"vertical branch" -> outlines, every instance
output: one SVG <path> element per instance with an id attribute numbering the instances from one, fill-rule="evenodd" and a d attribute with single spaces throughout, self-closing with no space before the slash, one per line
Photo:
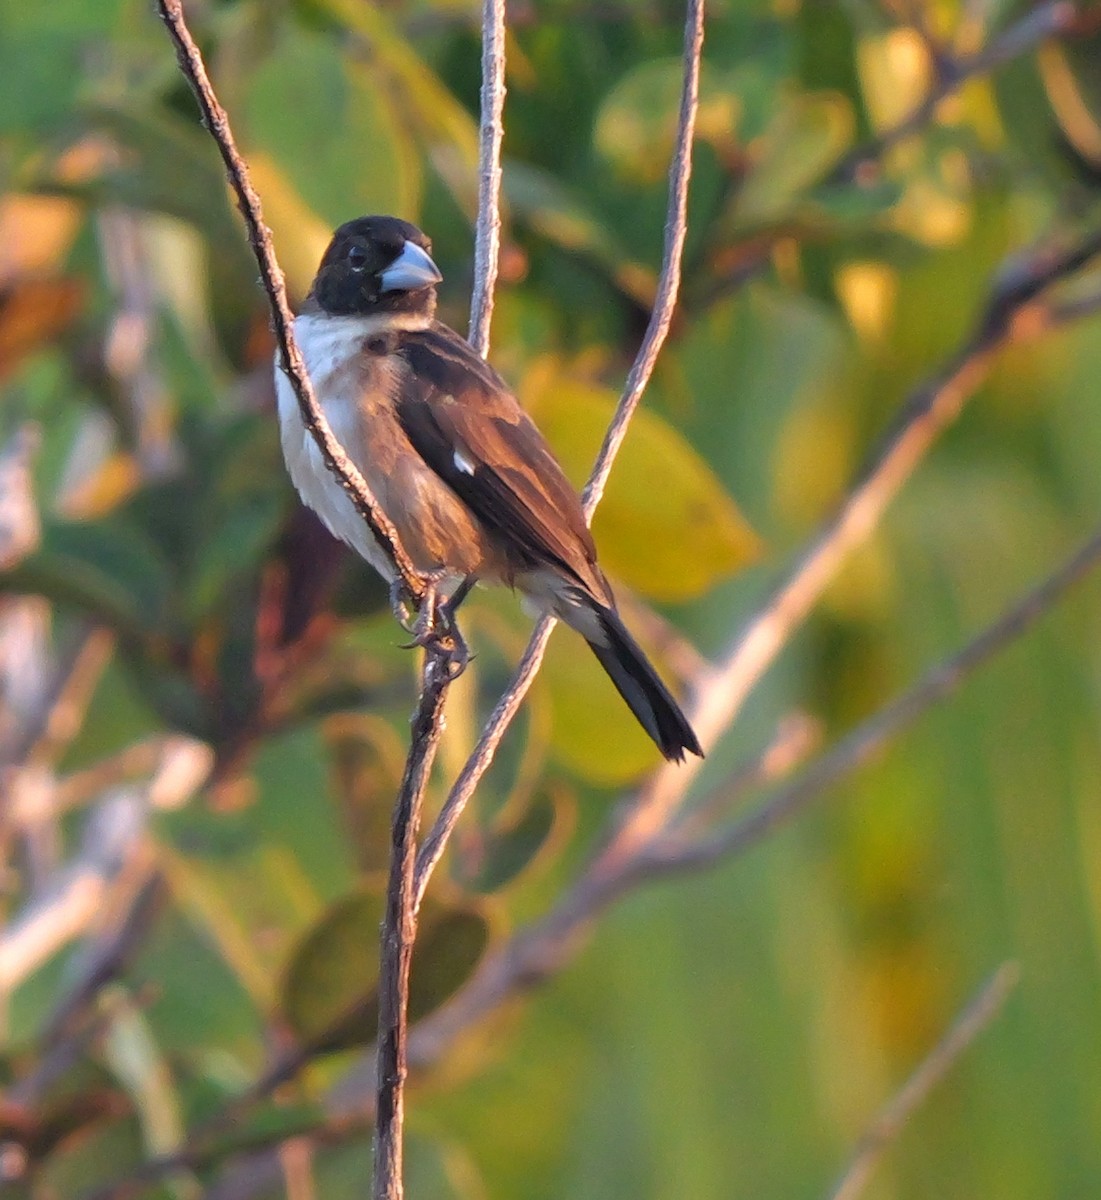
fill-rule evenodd
<path id="1" fill-rule="evenodd" d="M 416 918 L 413 893 L 416 838 L 423 797 L 442 731 L 443 707 L 451 677 L 449 654 L 434 645 L 426 650 L 421 695 L 411 725 L 411 746 L 393 815 L 389 873 L 381 941 L 377 1054 L 377 1094 L 373 1200 L 400 1200 L 403 1195 L 403 1147 L 404 1085 L 407 1072 L 407 1010 L 410 966 L 416 930 Z"/>
<path id="2" fill-rule="evenodd" d="M 400 542 L 394 527 L 379 505 L 365 481 L 332 432 L 316 398 L 293 333 L 293 318 L 287 297 L 284 277 L 275 256 L 270 232 L 264 223 L 260 200 L 251 183 L 249 171 L 236 146 L 227 113 L 219 101 L 207 73 L 203 58 L 186 24 L 181 0 L 157 0 L 157 9 L 176 50 L 178 64 L 196 97 L 204 123 L 215 140 L 247 229 L 249 241 L 261 272 L 261 281 L 269 301 L 281 368 L 293 388 L 305 426 L 316 441 L 324 462 L 354 504 L 377 540 L 385 546 L 410 595 L 418 602 L 424 592 L 420 577 Z"/>
<path id="3" fill-rule="evenodd" d="M 421 695 L 411 728 L 411 747 L 393 816 L 389 874 L 381 939 L 378 1034 L 376 1052 L 376 1128 L 372 1200 L 403 1200 L 404 1087 L 407 1071 L 408 1009 L 410 967 L 415 938 L 418 903 L 415 886 L 416 840 L 423 798 L 442 731 L 444 702 L 452 676 L 450 655 L 434 643 L 426 649 Z M 482 69 L 478 213 L 470 333 L 470 342 L 483 358 L 488 350 L 500 241 L 500 152 L 503 139 L 505 0 L 483 0 Z"/>
<path id="4" fill-rule="evenodd" d="M 488 352 L 500 247 L 500 197 L 502 173 L 500 158 L 504 130 L 503 113 L 505 94 L 505 0 L 483 0 L 482 31 L 482 67 L 478 214 L 476 234 L 469 342 L 483 358 Z"/>
<path id="5" fill-rule="evenodd" d="M 671 167 L 663 262 L 656 301 L 641 348 L 632 367 L 583 496 L 583 508 L 589 521 L 602 497 L 605 484 L 669 330 L 678 295 L 687 221 L 687 205 L 705 23 L 705 0 L 688 0 L 684 47 L 684 73 L 676 139 Z M 441 813 L 424 840 L 417 862 L 416 900 L 419 906 L 431 875 L 468 800 L 492 762 L 499 745 L 538 672 L 555 620 L 546 616 L 537 623 L 516 672 L 486 724 L 476 746 L 448 796 Z"/>

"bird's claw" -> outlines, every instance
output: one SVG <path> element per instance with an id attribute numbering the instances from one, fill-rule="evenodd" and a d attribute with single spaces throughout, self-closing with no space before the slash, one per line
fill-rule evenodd
<path id="1" fill-rule="evenodd" d="M 421 602 L 417 608 L 415 618 L 409 614 L 413 604 L 409 590 L 400 578 L 391 585 L 391 604 L 395 615 L 404 628 L 413 635 L 411 641 L 402 645 L 403 649 L 420 648 L 442 652 L 446 658 L 450 679 L 454 680 L 463 674 L 472 657 L 457 624 L 452 604 L 439 594 L 438 587 L 443 577 L 427 576 Z"/>
<path id="2" fill-rule="evenodd" d="M 391 609 L 395 618 L 402 627 L 409 632 L 413 632 L 415 619 L 414 615 L 415 609 L 414 599 L 404 579 L 399 576 L 390 583 L 389 594 Z"/>

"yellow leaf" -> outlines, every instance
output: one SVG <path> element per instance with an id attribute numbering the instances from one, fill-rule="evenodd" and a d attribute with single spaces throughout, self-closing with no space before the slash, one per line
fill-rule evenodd
<path id="1" fill-rule="evenodd" d="M 707 464 L 681 434 L 659 416 L 641 409 L 636 414 L 593 525 L 603 568 L 637 592 L 660 602 L 680 602 L 696 597 L 752 560 L 759 551 L 758 539 Z M 560 377 L 549 378 L 543 371 L 531 374 L 523 390 L 525 402 L 576 486 L 583 485 L 615 409 L 616 398 L 610 390 Z"/>
<path id="2" fill-rule="evenodd" d="M 571 630 L 555 633 L 548 648 L 540 678 L 550 697 L 552 712 L 552 750 L 559 762 L 589 782 L 608 787 L 622 786 L 656 766 L 660 761 L 659 753 L 632 714 L 583 640 Z"/>
<path id="3" fill-rule="evenodd" d="M 280 167 L 270 156 L 261 152 L 253 152 L 249 163 L 253 182 L 262 199 L 265 221 L 271 230 L 278 255 L 292 297 L 304 297 L 309 289 L 331 235 L 331 229 L 303 200 Z"/>

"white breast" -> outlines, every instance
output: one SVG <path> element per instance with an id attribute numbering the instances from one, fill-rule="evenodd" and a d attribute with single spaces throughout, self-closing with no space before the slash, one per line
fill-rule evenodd
<path id="1" fill-rule="evenodd" d="M 313 510 L 334 535 L 351 546 L 388 580 L 395 574 L 387 556 L 346 494 L 327 467 L 312 436 L 305 427 L 293 390 L 277 363 L 275 373 L 282 448 L 288 472 L 304 503 Z M 370 434 L 358 426 L 362 419 L 355 395 L 343 395 L 330 384 L 349 358 L 360 352 L 365 338 L 372 334 L 372 318 L 338 317 L 306 313 L 295 320 L 295 334 L 316 394 L 333 433 L 362 472 L 365 465 L 357 460 L 356 447 L 364 445 Z"/>

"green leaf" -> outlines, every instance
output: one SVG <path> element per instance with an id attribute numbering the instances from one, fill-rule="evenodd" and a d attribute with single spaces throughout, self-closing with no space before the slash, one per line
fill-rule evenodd
<path id="1" fill-rule="evenodd" d="M 473 973 L 489 944 L 490 928 L 484 915 L 473 908 L 445 908 L 434 905 L 426 911 L 423 907 L 411 969 L 409 1007 L 410 1021 L 419 1020 L 428 1015 L 456 993 Z"/>
<path id="2" fill-rule="evenodd" d="M 204 1147 L 204 1153 L 214 1162 L 245 1151 L 263 1149 L 294 1137 L 304 1135 L 324 1125 L 325 1115 L 321 1105 L 302 1101 L 292 1103 L 265 1101 L 251 1111 L 230 1129 L 214 1135 Z"/>
<path id="3" fill-rule="evenodd" d="M 309 209 L 321 215 L 329 228 L 360 212 L 415 212 L 419 209 L 420 169 L 418 158 L 403 138 L 378 71 L 349 62 L 349 55 L 339 52 L 332 37 L 294 29 L 294 36 L 285 36 L 250 76 L 245 95 L 245 121 L 250 147 L 271 157 Z"/>
<path id="4" fill-rule="evenodd" d="M 13 32 L 0 28 L 0 136 L 25 135 L 30 131 L 45 131 L 57 125 L 71 113 L 82 81 L 81 60 L 87 49 L 82 38 L 69 34 L 50 34 L 32 30 Z"/>
<path id="5" fill-rule="evenodd" d="M 645 183 L 655 183 L 666 176 L 675 141 L 683 76 L 683 60 L 678 57 L 646 61 L 634 67 L 607 93 L 597 113 L 593 131 L 594 146 L 623 177 Z M 705 67 L 701 72 L 699 106 L 696 121 L 695 140 L 713 143 L 720 152 L 734 150 L 741 106 L 738 94 Z"/>
<path id="6" fill-rule="evenodd" d="M 1096 169 L 1101 161 L 1101 35 L 1095 33 L 1092 37 L 1061 43 L 1053 40 L 1042 47 L 1039 57 L 1042 78 L 1051 108 L 1067 141 L 1084 161 Z"/>
<path id="7" fill-rule="evenodd" d="M 504 169 L 503 190 L 512 208 L 534 229 L 549 241 L 594 263 L 627 295 L 646 308 L 653 303 L 656 291 L 656 279 L 651 269 L 635 261 L 614 231 L 592 212 L 579 197 L 573 194 L 551 173 L 527 163 L 508 162 Z"/>
<path id="8" fill-rule="evenodd" d="M 432 163 L 464 213 L 473 222 L 477 214 L 478 129 L 475 120 L 395 28 L 388 16 L 375 6 L 352 0 L 312 0 L 312 6 L 359 36 L 369 45 L 377 73 L 372 73 L 371 83 L 377 90 L 394 92 L 393 109 L 411 127 L 404 132 L 414 140 L 426 143 Z"/>
<path id="9" fill-rule="evenodd" d="M 540 684 L 550 695 L 552 714 L 552 751 L 557 761 L 588 782 L 607 787 L 618 787 L 635 779 L 661 761 L 657 751 L 581 637 L 565 629 L 551 639 L 540 676 Z"/>
<path id="10" fill-rule="evenodd" d="M 333 787 L 360 871 L 386 871 L 389 859 L 391 812 L 403 772 L 405 749 L 393 726 L 382 717 L 373 714 L 344 712 L 325 721 L 323 726 Z"/>
<path id="11" fill-rule="evenodd" d="M 460 865 L 457 872 L 458 880 L 464 888 L 483 893 L 500 891 L 513 882 L 530 867 L 554 838 L 554 834 L 562 826 L 568 803 L 559 791 L 542 790 L 528 803 L 517 819 L 500 829 L 491 829 L 475 840 L 476 856 L 460 854 Z"/>
<path id="12" fill-rule="evenodd" d="M 604 568 L 643 595 L 666 603 L 693 599 L 752 560 L 758 552 L 758 540 L 709 467 L 679 432 L 654 413 L 642 409 L 636 413 L 593 525 Z M 532 374 L 524 386 L 524 400 L 572 479 L 579 487 L 587 475 L 615 409 L 616 397 L 608 389 L 543 373 L 541 379 Z"/>
<path id="13" fill-rule="evenodd" d="M 88 124 L 112 137 L 123 151 L 121 164 L 110 166 L 86 188 L 76 189 L 95 197 L 177 217 L 199 228 L 215 248 L 237 247 L 247 253 L 243 237 L 229 203 L 225 176 L 213 142 L 196 120 L 186 120 L 163 109 L 147 108 L 140 110 L 115 105 L 93 104 L 84 109 Z"/>
<path id="14" fill-rule="evenodd" d="M 796 202 L 836 164 L 851 143 L 854 131 L 854 118 L 849 101 L 838 93 L 817 93 L 788 97 L 758 144 L 751 146 L 754 164 L 736 197 L 732 216 L 733 230 L 740 233 L 764 225 L 768 225 L 790 215 Z"/>
<path id="15" fill-rule="evenodd" d="M 168 1153 L 179 1145 L 183 1136 L 183 1125 L 179 1095 L 171 1072 L 146 1017 L 126 994 L 121 985 L 115 985 L 105 998 L 112 1003 L 112 1018 L 104 1040 L 105 1061 L 129 1094 L 142 1126 L 145 1147 L 152 1153 Z"/>
<path id="16" fill-rule="evenodd" d="M 280 497 L 273 495 L 265 497 L 256 496 L 223 514 L 219 522 L 207 532 L 195 555 L 188 592 L 186 616 L 195 622 L 214 608 L 231 583 L 257 568 L 265 552 L 277 535 L 283 518 L 283 507 Z"/>
<path id="17" fill-rule="evenodd" d="M 331 905 L 301 939 L 291 955 L 280 989 L 280 1005 L 289 1023 L 302 1042 L 324 1041 L 345 1046 L 367 1043 L 376 1035 L 379 933 L 384 911 L 383 897 L 373 892 L 359 891 L 346 896 Z"/>
<path id="18" fill-rule="evenodd" d="M 291 1027 L 302 1041 L 329 1051 L 369 1043 L 376 1035 L 378 1008 L 379 933 L 384 911 L 383 897 L 375 892 L 360 889 L 335 902 L 302 938 L 289 961 L 281 988 L 281 1007 Z M 422 907 L 411 969 L 409 1007 L 410 1020 L 420 1019 L 441 1005 L 469 978 L 488 945 L 489 928 L 484 916 L 476 910 L 446 907 L 428 900 Z"/>
<path id="19" fill-rule="evenodd" d="M 10 590 L 28 590 L 93 614 L 126 633 L 162 632 L 167 621 L 172 582 L 171 570 L 158 551 L 135 524 L 117 518 L 91 522 L 52 522 L 45 527 L 40 548 L 21 562 L 16 568 L 0 577 L 0 587 Z"/>

